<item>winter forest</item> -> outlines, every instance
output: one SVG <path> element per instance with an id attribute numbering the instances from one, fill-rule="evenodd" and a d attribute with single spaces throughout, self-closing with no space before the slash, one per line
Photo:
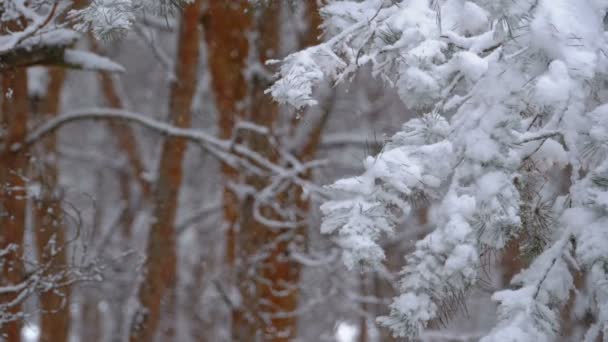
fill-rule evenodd
<path id="1" fill-rule="evenodd" d="M 473 342 L 608 342 L 608 0 L 0 0 L 0 342 L 290 342 Z"/>

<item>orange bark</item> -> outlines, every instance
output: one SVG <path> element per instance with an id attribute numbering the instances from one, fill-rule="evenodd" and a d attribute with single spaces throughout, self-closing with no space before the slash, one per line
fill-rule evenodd
<path id="1" fill-rule="evenodd" d="M 61 199 L 58 193 L 58 172 L 56 162 L 57 139 L 54 135 L 46 138 L 41 148 L 41 162 L 37 175 L 41 188 L 40 196 L 34 205 L 35 231 L 39 258 L 42 264 L 50 264 L 49 273 L 61 272 L 67 267 L 68 259 L 66 248 L 66 234 Z M 50 290 L 41 294 L 39 299 L 42 312 L 40 320 L 40 341 L 46 342 L 55 341 L 68 341 L 70 326 L 70 287 L 60 289 L 60 294 Z M 49 82 L 46 96 L 43 100 L 40 110 L 40 114 L 54 116 L 58 114 L 61 100 L 61 92 L 65 76 L 65 70 L 58 68 L 50 68 L 49 73 Z M 48 247 L 51 240 L 60 247 L 54 255 Z"/>
<path id="2" fill-rule="evenodd" d="M 232 339 L 236 341 L 258 339 L 269 341 L 290 341 L 296 336 L 296 317 L 294 313 L 297 307 L 298 296 L 299 267 L 289 256 L 289 252 L 297 244 L 303 244 L 302 230 L 272 228 L 260 223 L 254 216 L 254 197 L 238 198 L 227 185 L 224 192 L 224 217 L 228 227 L 227 233 L 226 260 L 235 277 L 231 280 L 239 287 L 241 301 L 237 307 L 233 307 L 232 322 Z M 256 17 L 252 15 L 253 9 L 247 7 L 247 1 L 236 2 L 232 7 L 220 2 L 211 1 L 204 21 L 209 49 L 209 62 L 219 115 L 220 135 L 224 138 L 234 138 L 274 162 L 279 162 L 277 154 L 267 135 L 249 132 L 233 137 L 235 122 L 241 119 L 266 127 L 271 131 L 278 122 L 278 106 L 263 92 L 270 84 L 264 75 L 254 74 L 248 83 L 242 71 L 246 68 L 247 56 L 253 48 L 261 63 L 275 57 L 279 49 L 280 35 L 280 8 L 277 2 L 267 4 Z M 236 171 L 225 165 L 222 173 L 227 183 L 241 180 L 252 188 L 260 190 L 268 184 L 269 178 L 249 174 L 244 170 Z M 299 206 L 308 212 L 308 202 L 301 199 L 301 189 L 295 187 L 277 197 L 281 206 Z M 320 33 L 317 27 L 320 22 L 316 6 L 307 6 L 312 16 L 311 29 L 301 40 L 304 44 L 311 44 Z M 308 159 L 313 157 L 320 139 L 323 123 L 315 130 L 309 142 L 302 150 L 302 157 Z M 287 219 L 269 208 L 262 208 L 263 216 L 277 220 Z M 250 30 L 256 30 L 254 45 L 248 46 L 247 35 Z M 251 264 L 251 260 L 260 253 L 264 255 L 263 259 Z M 249 106 L 245 108 L 240 107 L 246 98 Z"/>
<path id="3" fill-rule="evenodd" d="M 286 263 L 276 263 L 279 259 L 284 260 L 285 242 L 277 242 L 281 246 L 277 247 L 275 238 L 281 233 L 270 229 L 254 219 L 254 198 L 238 199 L 227 184 L 224 199 L 224 215 L 228 225 L 227 238 L 227 261 L 235 276 L 232 280 L 239 289 L 241 300 L 238 306 L 232 308 L 232 339 L 236 341 L 263 338 L 270 341 L 282 331 L 284 325 L 293 319 L 273 318 L 270 323 L 262 318 L 263 314 L 270 314 L 292 304 L 286 302 L 288 296 L 275 296 L 276 285 L 289 271 Z M 206 22 L 207 36 L 210 52 L 210 62 L 217 105 L 220 112 L 220 128 L 222 137 L 231 139 L 236 120 L 245 119 L 270 129 L 276 121 L 279 109 L 262 93 L 268 84 L 263 75 L 254 75 L 249 85 L 242 72 L 246 66 L 246 57 L 252 47 L 248 45 L 247 34 L 253 27 L 253 17 L 246 1 L 232 7 L 218 2 L 211 2 Z M 258 43 L 256 47 L 261 63 L 278 50 L 279 34 L 279 6 L 275 3 L 264 9 L 259 20 Z M 276 161 L 277 157 L 266 135 L 248 132 L 236 138 L 267 158 Z M 250 175 L 224 166 L 223 173 L 227 183 L 243 179 L 246 184 L 260 190 L 269 181 L 263 177 Z M 268 256 L 257 265 L 249 265 L 250 258 L 264 249 Z M 247 98 L 247 88 L 251 89 L 249 109 L 239 110 L 239 102 Z M 260 274 L 266 281 L 256 281 L 252 273 Z M 234 23 L 240 23 L 239 27 L 225 27 Z M 264 209 L 266 215 L 273 215 L 269 210 Z M 293 336 L 293 332 L 288 332 L 286 336 Z"/>
<path id="4" fill-rule="evenodd" d="M 297 297 L 293 295 L 297 290 L 289 280 L 296 269 L 289 268 L 291 264 L 287 253 L 288 245 L 292 239 L 285 230 L 268 227 L 254 217 L 254 207 L 256 199 L 252 194 L 244 199 L 240 220 L 239 247 L 239 256 L 245 269 L 239 271 L 238 282 L 242 299 L 243 311 L 250 309 L 250 317 L 246 320 L 237 321 L 233 329 L 233 340 L 243 340 L 248 336 L 255 336 L 266 341 L 287 341 L 295 338 L 295 318 L 292 314 L 297 304 Z M 261 10 L 256 25 L 258 39 L 253 47 L 259 56 L 259 62 L 263 63 L 270 58 L 276 58 L 280 39 L 280 7 L 276 1 Z M 267 127 L 271 133 L 279 115 L 278 106 L 264 92 L 270 83 L 264 76 L 255 74 L 251 80 L 251 105 L 247 116 L 248 120 L 258 125 Z M 242 136 L 244 141 L 250 148 L 263 155 L 272 162 L 278 162 L 279 158 L 268 136 L 257 133 L 248 132 Z M 257 190 L 262 190 L 269 182 L 269 178 L 257 175 L 245 175 L 245 183 Z M 279 220 L 283 218 L 270 208 L 261 208 L 262 215 L 272 219 Z M 264 256 L 262 260 L 251 264 L 251 259 L 260 254 Z M 285 194 L 281 194 L 278 200 L 285 204 L 283 198 Z M 264 319 L 264 315 L 268 315 L 270 320 Z"/>
<path id="5" fill-rule="evenodd" d="M 42 264 L 50 264 L 49 273 L 63 272 L 68 265 L 66 229 L 58 186 L 58 173 L 56 161 L 57 155 L 57 137 L 53 134 L 44 140 L 41 149 L 41 163 L 37 175 L 41 190 L 40 196 L 34 207 L 35 232 L 38 255 Z M 39 299 L 42 312 L 40 319 L 40 332 L 39 341 L 44 342 L 54 342 L 69 341 L 69 336 L 71 319 L 70 312 L 71 287 L 63 287 L 60 292 L 48 291 L 40 294 Z M 47 87 L 47 92 L 39 110 L 39 114 L 51 117 L 59 114 L 63 86 L 66 76 L 65 69 L 58 67 L 48 68 L 49 80 Z M 56 253 L 51 253 L 48 247 L 50 240 L 59 247 Z M 85 4 L 83 0 L 75 0 L 73 8 L 82 8 Z M 62 22 L 65 18 L 63 14 L 58 20 Z"/>
<path id="6" fill-rule="evenodd" d="M 212 85 L 215 95 L 216 106 L 219 114 L 219 134 L 221 138 L 228 139 L 232 138 L 235 123 L 244 117 L 244 108 L 242 107 L 247 96 L 248 86 L 244 73 L 249 52 L 249 44 L 246 34 L 252 30 L 252 20 L 248 0 L 236 0 L 230 5 L 220 1 L 209 1 L 203 22 L 208 50 L 208 63 L 212 78 Z M 226 261 L 228 268 L 230 286 L 236 285 L 236 272 L 239 225 L 240 200 L 231 187 L 231 183 L 237 183 L 239 179 L 239 172 L 228 165 L 222 163 L 221 170 L 224 182 L 223 199 L 223 212 L 226 236 Z M 232 308 L 232 331 L 241 326 L 246 326 L 247 319 L 238 304 Z M 233 334 L 233 340 L 237 340 Z"/>
<path id="7" fill-rule="evenodd" d="M 203 18 L 203 22 L 208 50 L 208 59 L 209 67 L 212 77 L 212 84 L 215 94 L 215 100 L 219 115 L 219 134 L 221 138 L 228 139 L 232 137 L 235 122 L 243 117 L 243 109 L 238 106 L 246 99 L 248 86 L 243 72 L 246 66 L 249 49 L 246 33 L 251 30 L 251 20 L 248 0 L 234 0 L 231 5 L 221 1 L 208 1 L 207 9 Z M 237 222 L 239 214 L 239 199 L 230 187 L 230 183 L 238 180 L 238 171 L 223 163 L 222 168 L 222 175 L 225 181 L 223 197 L 223 205 L 224 219 L 226 226 L 226 260 L 229 265 L 234 265 L 236 258 L 236 246 Z"/>
<path id="8" fill-rule="evenodd" d="M 27 157 L 23 151 L 15 152 L 11 151 L 9 147 L 23 142 L 27 132 L 27 120 L 29 111 L 27 89 L 27 75 L 25 69 L 17 69 L 2 74 L 2 106 L 0 116 L 0 125 L 5 132 L 0 137 L 0 179 L 0 249 L 15 245 L 17 249 L 3 260 L 0 271 L 0 284 L 16 284 L 23 280 L 23 267 L 21 259 L 25 225 L 26 198 L 25 183 L 25 175 L 27 164 Z M 7 342 L 15 342 L 20 341 L 20 329 L 21 325 L 19 321 L 13 321 L 0 327 L 0 336 L 4 336 Z M 10 295 L 0 295 L 0 302 L 9 302 L 14 297 Z M 17 305 L 10 310 L 14 314 L 20 313 L 21 305 Z"/>
<path id="9" fill-rule="evenodd" d="M 277 231 L 264 226 L 269 235 L 267 240 L 275 246 L 265 264 L 264 280 L 269 281 L 261 284 L 264 290 L 262 299 L 263 303 L 271 303 L 270 312 L 272 316 L 271 327 L 266 329 L 269 340 L 279 342 L 291 341 L 296 337 L 297 319 L 296 311 L 298 306 L 299 294 L 299 285 L 301 265 L 290 257 L 290 251 L 304 249 L 306 236 L 305 232 L 306 224 L 295 229 L 291 228 Z M 312 129 L 308 138 L 296 156 L 302 162 L 307 162 L 314 159 L 321 141 L 322 135 L 331 113 L 330 108 L 325 108 L 320 119 Z M 304 197 L 303 190 L 300 186 L 294 186 L 280 197 L 283 207 L 294 207 L 296 213 L 294 217 L 295 221 L 306 221 L 310 212 L 310 201 Z M 318 43 L 321 32 L 320 28 L 321 20 L 316 2 L 310 1 L 306 7 L 306 18 L 310 26 L 301 39 L 302 48 Z M 278 42 L 279 37 L 271 35 L 269 31 L 278 32 L 278 23 L 274 22 L 277 27 L 273 28 L 268 24 L 261 27 L 260 33 Z M 278 46 L 271 47 L 263 43 L 260 49 L 266 51 L 278 48 Z M 301 177 L 305 179 L 311 179 L 313 175 L 308 169 Z M 260 93 L 260 101 L 265 103 L 272 100 Z M 277 8 L 275 14 L 271 11 L 268 15 L 279 18 Z M 261 20 L 272 25 L 272 21 L 267 17 Z M 274 56 L 267 56 L 262 55 L 263 60 Z M 288 219 L 285 217 L 278 217 L 277 219 Z M 264 91 L 260 86 L 258 91 Z M 269 104 L 275 108 L 276 104 Z"/>
<path id="10" fill-rule="evenodd" d="M 304 48 L 318 44 L 322 33 L 321 26 L 323 22 L 319 10 L 318 1 L 312 0 L 314 1 L 309 1 L 306 5 L 305 13 L 308 24 L 307 30 L 303 34 L 301 38 L 300 48 Z"/>
<path id="11" fill-rule="evenodd" d="M 218 112 L 219 134 L 222 139 L 231 139 L 236 121 L 243 119 L 244 113 L 242 105 L 247 97 L 248 88 L 244 73 L 249 52 L 249 44 L 246 34 L 251 31 L 252 19 L 249 12 L 250 8 L 247 0 L 233 1 L 232 7 L 221 1 L 209 1 L 207 10 L 203 18 L 203 22 L 208 50 L 209 69 L 212 77 L 212 85 L 215 95 L 215 102 Z M 239 172 L 228 165 L 222 164 L 221 169 L 224 186 L 222 201 L 226 238 L 226 263 L 229 269 L 227 271 L 229 286 L 236 286 L 236 272 L 239 225 L 240 200 L 231 187 L 232 183 L 237 183 L 239 179 Z M 242 310 L 239 310 L 238 303 L 233 303 L 232 312 L 232 332 L 238 327 L 247 325 L 247 320 Z M 235 334 L 231 337 L 236 341 Z M 254 334 L 248 337 L 253 338 Z"/>
<path id="12" fill-rule="evenodd" d="M 138 297 L 142 309 L 135 317 L 130 334 L 130 342 L 152 341 L 160 322 L 161 304 L 164 298 L 174 305 L 174 288 L 177 276 L 177 265 L 175 219 L 177 209 L 179 190 L 182 180 L 182 164 L 187 145 L 186 139 L 174 138 L 163 141 L 158 177 L 154 195 L 153 213 L 157 217 L 150 229 L 145 266 L 146 274 L 139 290 Z M 199 34 L 198 24 L 202 2 L 198 0 L 184 8 L 180 25 L 176 69 L 177 80 L 171 85 L 169 111 L 170 123 L 178 127 L 189 127 L 191 120 L 190 110 L 196 86 L 199 54 Z"/>

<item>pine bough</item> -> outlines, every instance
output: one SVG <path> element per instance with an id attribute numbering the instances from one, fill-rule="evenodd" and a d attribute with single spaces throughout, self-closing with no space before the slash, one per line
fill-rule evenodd
<path id="1" fill-rule="evenodd" d="M 71 50 L 80 36 L 78 32 L 90 32 L 96 39 L 107 39 L 125 35 L 140 16 L 165 16 L 177 10 L 179 6 L 191 2 L 191 0 L 102 0 L 86 1 L 84 6 L 75 9 L 75 2 L 70 0 L 0 0 L 0 72 L 16 68 L 37 65 L 56 65 L 64 67 L 92 70 L 104 70 L 114 72 L 123 71 L 122 67 L 107 59 L 88 52 Z"/>
<path id="2" fill-rule="evenodd" d="M 327 80 L 337 83 L 346 81 L 364 65 L 371 65 L 374 75 L 396 88 L 404 104 L 419 116 L 407 122 L 377 156 L 365 159 L 363 175 L 340 180 L 329 187 L 336 196 L 321 207 L 324 217 L 321 231 L 335 236 L 344 249 L 344 261 L 348 267 L 379 265 L 385 257 L 378 239 L 397 230 L 401 222 L 421 201 L 432 204 L 433 231 L 417 243 L 400 276 L 400 295 L 392 302 L 390 315 L 377 319 L 397 336 L 416 337 L 433 321 L 444 319 L 444 308 L 479 282 L 485 253 L 502 250 L 512 239 L 520 239 L 522 255 L 531 259 L 530 266 L 512 279 L 513 288 L 496 292 L 492 298 L 498 302 L 499 322 L 481 341 L 555 341 L 560 331 L 560 310 L 574 291 L 574 272 L 582 272 L 588 278 L 579 294 L 585 310 L 594 314 L 595 322 L 584 336 L 587 342 L 608 334 L 608 173 L 608 111 L 606 87 L 608 68 L 605 20 L 608 0 L 373 0 L 351 1 L 331 0 L 321 9 L 327 41 L 274 62 L 279 64 L 278 81 L 267 91 L 278 101 L 298 108 L 316 104 L 313 94 L 316 85 Z"/>

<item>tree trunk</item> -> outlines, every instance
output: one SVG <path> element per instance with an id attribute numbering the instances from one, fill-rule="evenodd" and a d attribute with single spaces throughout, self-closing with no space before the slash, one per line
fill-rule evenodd
<path id="1" fill-rule="evenodd" d="M 238 281 L 244 306 L 251 309 L 252 318 L 240 326 L 235 327 L 236 340 L 243 340 L 248 336 L 256 336 L 265 341 L 287 341 L 295 338 L 295 318 L 293 314 L 297 304 L 297 282 L 295 286 L 290 280 L 298 270 L 292 267 L 288 254 L 288 246 L 293 238 L 292 232 L 270 227 L 259 221 L 254 214 L 256 197 L 251 193 L 245 200 L 241 218 L 241 231 L 239 235 L 239 256 L 245 269 L 239 271 Z M 254 49 L 261 65 L 270 58 L 276 58 L 280 45 L 280 20 L 281 12 L 278 2 L 274 2 L 259 11 L 255 19 L 256 38 Z M 271 135 L 279 113 L 278 106 L 264 92 L 270 84 L 264 73 L 255 73 L 250 81 L 251 97 L 247 120 L 269 129 Z M 253 150 L 265 156 L 269 160 L 276 163 L 280 160 L 268 136 L 253 132 L 243 134 L 245 143 Z M 259 191 L 269 184 L 268 177 L 256 175 L 245 175 L 245 181 L 247 185 Z M 268 207 L 260 209 L 263 216 L 276 220 L 288 219 Z M 280 206 L 286 206 L 284 193 L 277 198 Z"/>
<path id="2" fill-rule="evenodd" d="M 41 163 L 36 169 L 38 181 L 41 186 L 40 196 L 35 202 L 34 227 L 39 258 L 42 264 L 50 264 L 49 273 L 62 272 L 68 265 L 68 259 L 66 241 L 66 227 L 64 221 L 60 190 L 58 186 L 57 151 L 57 137 L 53 135 L 45 139 L 40 149 Z M 48 291 L 41 294 L 39 299 L 42 311 L 40 322 L 40 342 L 68 341 L 70 328 L 70 304 L 71 290 L 67 286 L 59 291 Z M 58 115 L 61 101 L 61 92 L 65 78 L 65 70 L 58 68 L 48 69 L 49 81 L 47 92 L 40 109 L 40 113 L 44 118 Z M 60 248 L 54 250 L 50 246 L 50 241 Z"/>
<path id="3" fill-rule="evenodd" d="M 182 180 L 182 163 L 187 145 L 187 141 L 178 137 L 164 140 L 162 150 L 154 199 L 153 212 L 156 218 L 150 229 L 147 248 L 147 258 L 145 264 L 145 278 L 140 287 L 138 296 L 142 311 L 138 312 L 132 324 L 130 335 L 130 342 L 143 342 L 152 341 L 160 322 L 161 306 L 164 299 L 174 304 L 174 291 L 177 273 L 175 218 L 177 209 L 179 190 Z M 171 86 L 169 110 L 170 123 L 178 127 L 190 127 L 191 117 L 190 113 L 192 101 L 196 88 L 199 51 L 199 30 L 198 26 L 202 0 L 198 0 L 184 8 L 179 32 L 178 53 L 176 68 L 177 79 Z M 175 322 L 171 321 L 168 325 L 173 326 Z"/>
<path id="4" fill-rule="evenodd" d="M 232 138 L 235 123 L 244 117 L 244 110 L 243 106 L 247 96 L 248 87 L 244 72 L 246 67 L 249 50 L 247 35 L 251 30 L 252 21 L 250 15 L 249 0 L 235 0 L 230 7 L 226 2 L 218 1 L 208 1 L 207 10 L 202 19 L 208 50 L 208 63 L 212 78 L 212 85 L 215 95 L 215 101 L 218 113 L 219 129 L 220 138 L 227 139 Z M 225 250 L 227 270 L 227 279 L 231 288 L 236 286 L 237 248 L 237 241 L 240 205 L 240 199 L 231 186 L 239 182 L 239 171 L 226 164 L 222 164 L 221 169 L 222 178 L 224 182 L 222 206 L 226 239 Z M 238 327 L 246 324 L 247 319 L 240 308 L 240 303 L 233 301 L 231 305 L 231 323 L 233 331 Z M 230 295 L 235 291 L 229 290 Z"/>
<path id="5" fill-rule="evenodd" d="M 256 219 L 254 213 L 255 197 L 238 198 L 229 184 L 243 181 L 248 187 L 259 190 L 268 185 L 269 178 L 249 174 L 244 170 L 234 170 L 224 165 L 222 174 L 227 183 L 224 193 L 224 216 L 227 226 L 226 260 L 233 276 L 232 282 L 239 288 L 240 300 L 232 309 L 232 339 L 236 341 L 254 340 L 275 341 L 290 341 L 296 336 L 296 314 L 300 267 L 289 256 L 290 250 L 296 245 L 303 245 L 302 229 L 279 229 L 267 226 Z M 271 83 L 263 73 L 254 74 L 246 81 L 243 71 L 247 66 L 247 56 L 255 55 L 262 66 L 269 58 L 275 58 L 280 46 L 280 24 L 281 11 L 278 2 L 267 4 L 257 12 L 248 7 L 247 1 L 241 1 L 238 5 L 228 6 L 221 2 L 210 1 L 208 14 L 204 21 L 209 49 L 209 62 L 218 109 L 221 137 L 234 139 L 274 162 L 279 162 L 277 153 L 268 136 L 250 132 L 234 136 L 235 123 L 240 119 L 248 120 L 271 131 L 278 122 L 278 106 L 263 92 Z M 277 197 L 277 201 L 281 207 L 298 206 L 308 213 L 308 201 L 302 200 L 301 189 L 294 187 Z M 311 29 L 300 40 L 305 45 L 312 44 L 320 33 L 317 27 L 320 21 L 316 6 L 306 6 L 311 15 Z M 319 139 L 314 131 L 309 143 L 303 150 L 302 156 L 309 158 L 314 155 Z M 289 219 L 267 207 L 262 209 L 263 215 L 276 220 Z M 256 30 L 252 46 L 248 44 L 248 32 Z M 249 103 L 248 108 L 241 108 L 243 103 Z"/>
<path id="6" fill-rule="evenodd" d="M 145 167 L 140 155 L 135 134 L 132 128 L 127 124 L 111 120 L 108 124 L 112 132 L 118 140 L 118 145 L 126 155 L 134 175 L 140 186 L 144 198 L 149 198 L 152 193 L 152 188 L 150 184 L 144 177 L 145 171 Z M 123 109 L 124 106 L 115 86 L 112 74 L 106 71 L 100 71 L 98 75 L 100 82 L 101 90 L 107 104 L 111 108 Z"/>
<path id="7" fill-rule="evenodd" d="M 369 336 L 368 327 L 368 318 L 367 314 L 369 309 L 367 304 L 363 301 L 360 306 L 362 313 L 359 318 L 358 342 L 368 342 L 368 334 Z M 365 298 L 370 295 L 368 289 L 368 279 L 365 274 L 361 273 L 359 276 L 360 282 L 360 290 L 361 296 Z"/>
<path id="8" fill-rule="evenodd" d="M 190 337 L 193 341 L 200 342 L 213 341 L 213 326 L 210 325 L 208 320 L 202 314 L 200 307 L 201 299 L 203 295 L 205 283 L 204 274 L 207 273 L 210 256 L 204 253 L 198 252 L 199 254 L 195 262 L 190 267 L 191 280 L 186 286 L 185 290 L 187 294 L 183 303 L 184 310 L 188 316 L 190 322 L 189 327 L 189 333 Z M 201 237 L 203 233 L 196 232 L 196 242 L 202 245 L 206 242 Z"/>
<path id="9" fill-rule="evenodd" d="M 146 169 L 139 150 L 135 133 L 131 126 L 125 123 L 110 120 L 108 125 L 112 134 L 116 137 L 119 148 L 126 156 L 129 163 L 129 167 L 140 188 L 142 201 L 150 201 L 152 196 L 152 188 L 151 184 L 145 177 Z M 120 183 L 121 185 L 121 195 L 127 206 L 121 219 L 121 224 L 125 237 L 130 237 L 134 219 L 137 208 L 133 207 L 133 198 L 131 188 L 131 179 L 127 173 L 121 175 Z M 100 84 L 100 88 L 107 106 L 111 108 L 123 109 L 124 105 L 115 84 L 112 74 L 106 71 L 101 71 L 97 73 Z M 94 39 L 90 39 L 91 48 L 93 52 L 100 54 L 100 48 Z"/>
<path id="10" fill-rule="evenodd" d="M 295 213 L 291 218 L 297 222 L 303 222 L 303 224 L 294 229 L 290 228 L 283 231 L 283 235 L 287 234 L 288 239 L 276 236 L 279 240 L 274 253 L 274 258 L 271 262 L 280 275 L 271 282 L 276 287 L 270 292 L 282 294 L 272 302 L 276 309 L 273 315 L 285 315 L 285 318 L 273 320 L 273 328 L 285 334 L 276 336 L 274 341 L 289 341 L 295 338 L 297 333 L 297 310 L 300 291 L 299 287 L 301 270 L 301 264 L 290 257 L 292 251 L 304 252 L 307 236 L 306 231 L 309 227 L 308 220 L 311 213 L 310 200 L 304 196 L 304 191 L 300 186 L 294 185 L 287 192 L 283 198 L 288 203 L 284 203 L 283 207 L 292 207 Z M 333 95 L 324 108 L 319 119 L 310 131 L 308 138 L 298 151 L 296 156 L 300 162 L 309 162 L 315 158 L 323 133 L 332 111 L 333 105 Z M 306 19 L 308 23 L 308 27 L 301 38 L 300 47 L 302 49 L 319 43 L 321 32 L 320 26 L 322 21 L 319 13 L 318 3 L 310 0 L 306 5 Z M 300 177 L 309 180 L 314 176 L 311 170 L 306 170 Z"/>
<path id="11" fill-rule="evenodd" d="M 244 73 L 249 51 L 248 41 L 246 35 L 251 29 L 250 7 L 247 0 L 235 0 L 231 6 L 221 1 L 209 1 L 206 12 L 202 19 L 208 48 L 208 60 L 219 118 L 219 132 L 220 138 L 231 139 L 236 121 L 243 117 L 243 110 L 242 105 L 247 95 L 247 84 Z M 226 259 L 228 265 L 234 265 L 236 260 L 236 240 L 239 205 L 239 200 L 230 185 L 239 179 L 238 171 L 226 164 L 222 164 L 222 174 L 224 181 L 223 207 L 224 219 L 226 227 Z"/>
<path id="12" fill-rule="evenodd" d="M 3 131 L 0 137 L 0 228 L 0 249 L 11 246 L 15 247 L 15 251 L 9 254 L 1 263 L 0 285 L 16 284 L 22 281 L 24 276 L 22 262 L 23 242 L 25 226 L 25 217 L 27 196 L 25 180 L 26 178 L 27 158 L 24 151 L 13 152 L 10 147 L 23 143 L 27 132 L 27 124 L 29 108 L 28 101 L 27 75 L 25 69 L 16 69 L 2 74 L 2 104 L 0 116 L 0 126 Z M 15 342 L 20 341 L 20 335 L 21 323 L 17 320 L 2 325 L 0 322 L 0 336 L 4 337 L 7 342 Z M 13 295 L 0 295 L 0 302 L 5 303 L 13 299 Z M 21 313 L 21 305 L 16 305 L 9 310 L 13 314 Z"/>
<path id="13" fill-rule="evenodd" d="M 82 318 L 83 322 L 81 335 L 79 336 L 83 341 L 92 342 L 98 342 L 102 341 L 103 334 L 102 333 L 102 316 L 99 310 L 99 301 L 95 294 L 85 291 L 86 297 L 82 306 Z"/>
<path id="14" fill-rule="evenodd" d="M 119 177 L 120 197 L 125 206 L 119 221 L 124 243 L 129 244 L 137 211 L 152 202 L 152 184 L 145 177 L 146 169 L 138 146 L 135 132 L 131 126 L 125 123 L 111 120 L 107 123 L 111 133 L 116 139 L 118 150 L 125 155 L 128 163 L 129 172 L 121 172 Z M 115 80 L 110 72 L 100 70 L 97 75 L 101 92 L 105 103 L 109 108 L 124 109 L 123 99 L 117 89 Z M 84 317 L 91 319 L 87 324 L 91 326 L 91 330 L 86 330 L 92 341 L 98 341 L 101 337 L 99 320 L 101 315 L 94 311 L 98 304 L 98 297 L 88 298 L 85 307 L 90 307 L 91 314 Z M 116 316 L 122 315 L 125 309 L 124 305 L 128 299 L 129 293 L 122 293 L 114 299 L 116 304 L 112 306 Z M 125 325 L 124 320 L 116 320 L 113 330 L 114 339 L 121 338 Z M 101 55 L 102 50 L 94 37 L 89 39 L 91 51 Z M 137 181 L 140 192 L 140 198 L 136 198 L 132 185 L 133 178 Z M 132 286 L 132 281 L 122 278 L 116 286 Z"/>

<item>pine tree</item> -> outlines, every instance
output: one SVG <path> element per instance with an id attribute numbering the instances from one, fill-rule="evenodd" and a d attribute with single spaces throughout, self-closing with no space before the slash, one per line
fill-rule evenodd
<path id="1" fill-rule="evenodd" d="M 432 203 L 432 232 L 417 242 L 415 251 L 408 255 L 399 283 L 400 294 L 393 301 L 390 315 L 377 319 L 397 336 L 416 337 L 434 322 L 445 322 L 462 305 L 467 293 L 479 283 L 487 253 L 500 253 L 513 241 L 518 241 L 519 258 L 530 260 L 529 267 L 510 279 L 513 287 L 496 292 L 492 298 L 498 303 L 499 322 L 481 341 L 555 341 L 561 329 L 560 311 L 574 292 L 574 272 L 581 271 L 588 275 L 582 291 L 588 295 L 588 310 L 594 313 L 595 321 L 584 337 L 590 342 L 605 333 L 605 262 L 608 250 L 602 242 L 606 235 L 604 189 L 605 94 L 601 91 L 608 65 L 603 49 L 606 42 L 604 19 L 608 5 L 605 1 L 541 0 L 493 1 L 420 0 L 406 1 L 330 1 L 321 9 L 328 41 L 288 56 L 282 61 L 277 81 L 268 91 L 276 100 L 299 108 L 316 104 L 312 89 L 322 81 L 345 82 L 365 65 L 370 65 L 374 75 L 398 91 L 403 102 L 417 117 L 405 123 L 376 156 L 365 159 L 363 175 L 341 180 L 328 187 L 335 196 L 321 207 L 324 214 L 322 232 L 333 235 L 342 246 L 347 267 L 379 267 L 385 256 L 378 239 L 399 229 L 402 221 L 422 201 Z M 562 194 L 561 189 L 566 168 L 571 168 L 570 187 Z"/>

